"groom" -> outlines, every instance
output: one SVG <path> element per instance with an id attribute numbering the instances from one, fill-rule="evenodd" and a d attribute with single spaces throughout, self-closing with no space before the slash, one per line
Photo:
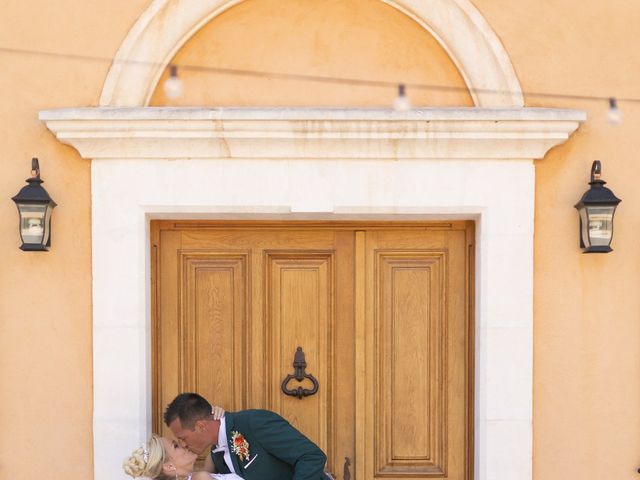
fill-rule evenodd
<path id="1" fill-rule="evenodd" d="M 212 408 L 208 401 L 196 393 L 184 393 L 177 396 L 168 406 L 164 414 L 164 421 L 176 437 L 191 450 L 199 454 L 212 444 L 211 459 L 217 473 L 234 473 L 248 480 L 326 480 L 323 470 L 327 457 L 317 446 L 280 416 L 273 412 L 265 410 L 247 410 L 236 412 L 228 412 L 219 420 L 214 420 L 211 414 Z"/>

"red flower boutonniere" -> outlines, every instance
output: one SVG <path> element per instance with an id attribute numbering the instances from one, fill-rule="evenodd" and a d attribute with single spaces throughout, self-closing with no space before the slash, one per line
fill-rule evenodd
<path id="1" fill-rule="evenodd" d="M 237 431 L 231 431 L 232 435 L 231 440 L 232 451 L 239 457 L 240 461 L 244 461 L 249 455 L 249 444 L 243 435 Z"/>

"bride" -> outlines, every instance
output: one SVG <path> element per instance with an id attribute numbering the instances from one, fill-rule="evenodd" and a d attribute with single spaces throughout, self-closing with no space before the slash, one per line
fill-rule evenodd
<path id="1" fill-rule="evenodd" d="M 123 469 L 131 478 L 144 477 L 156 480 L 244 480 L 235 474 L 217 474 L 204 471 L 194 472 L 194 466 L 197 458 L 196 454 L 183 447 L 178 442 L 154 434 L 147 443 L 133 451 L 130 457 L 123 462 Z M 224 415 L 225 411 L 222 407 L 214 406 L 211 411 L 214 419 L 218 420 Z M 205 467 L 209 464 L 208 458 Z"/>
<path id="2" fill-rule="evenodd" d="M 201 471 L 193 473 L 195 462 L 197 458 L 196 454 L 183 447 L 175 441 L 154 434 L 146 445 L 140 447 L 134 451 L 130 457 L 123 462 L 124 472 L 133 477 L 145 477 L 156 480 L 209 480 L 213 479 L 236 480 L 242 480 L 242 478 L 234 474 L 218 474 Z"/>

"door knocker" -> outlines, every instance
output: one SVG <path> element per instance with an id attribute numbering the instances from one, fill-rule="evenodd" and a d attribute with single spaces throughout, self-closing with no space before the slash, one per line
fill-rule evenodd
<path id="1" fill-rule="evenodd" d="M 294 373 L 286 376 L 281 385 L 281 389 L 284 394 L 297 397 L 298 399 L 315 394 L 318 390 L 319 384 L 317 380 L 311 374 L 307 374 L 305 371 L 307 365 L 305 360 L 305 356 L 302 347 L 297 347 L 294 357 L 293 368 L 294 366 Z M 288 389 L 287 386 L 290 380 L 294 379 L 301 383 L 305 378 L 309 379 L 313 383 L 313 388 L 309 389 L 302 388 L 302 386 L 292 389 Z"/>

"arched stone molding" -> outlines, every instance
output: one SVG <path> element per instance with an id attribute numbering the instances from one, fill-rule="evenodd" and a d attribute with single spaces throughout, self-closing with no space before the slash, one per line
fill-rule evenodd
<path id="1" fill-rule="evenodd" d="M 463 76 L 476 107 L 520 107 L 524 105 L 520 85 L 508 56 L 498 37 L 477 9 L 467 0 L 381 0 L 410 17 L 433 35 L 449 55 Z M 117 53 L 104 85 L 100 100 L 100 106 L 146 106 L 162 73 L 177 51 L 206 23 L 243 0 L 154 0 L 130 31 Z"/>

